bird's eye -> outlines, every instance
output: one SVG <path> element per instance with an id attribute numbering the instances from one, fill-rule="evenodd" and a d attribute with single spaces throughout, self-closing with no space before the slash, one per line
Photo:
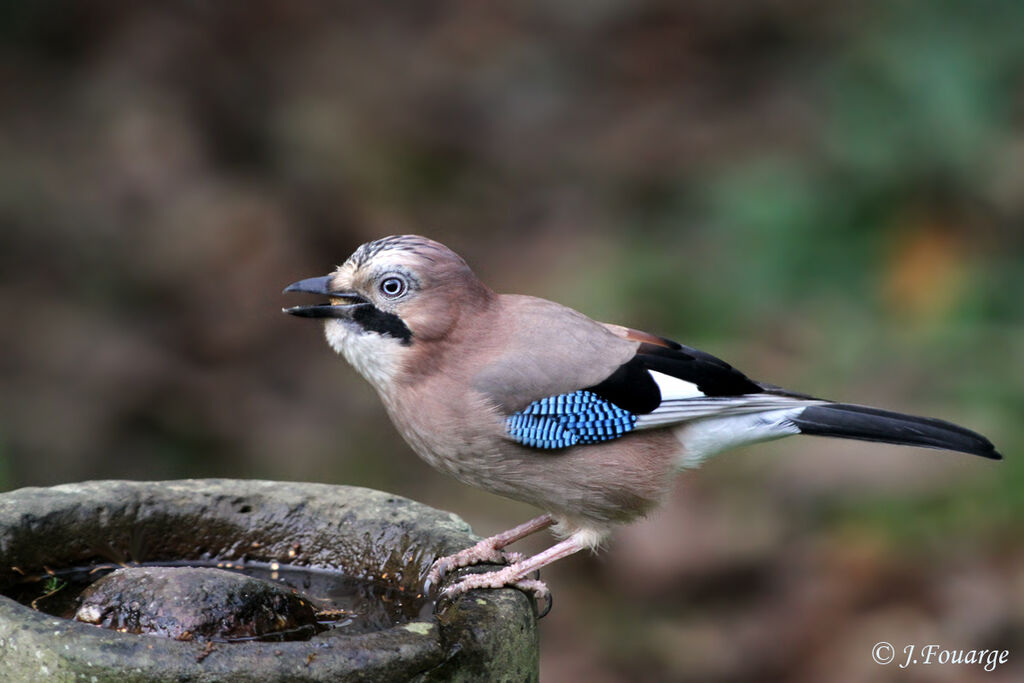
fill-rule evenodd
<path id="1" fill-rule="evenodd" d="M 407 284 L 402 278 L 391 276 L 382 280 L 379 286 L 380 291 L 386 296 L 390 298 L 395 298 L 400 296 L 406 292 L 407 288 Z"/>

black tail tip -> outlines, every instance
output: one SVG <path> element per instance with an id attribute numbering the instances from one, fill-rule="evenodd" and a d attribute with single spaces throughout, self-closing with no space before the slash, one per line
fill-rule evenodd
<path id="1" fill-rule="evenodd" d="M 991 451 L 984 453 L 978 453 L 978 455 L 996 461 L 1000 461 L 1004 459 L 1004 456 L 993 448 Z"/>
<path id="2" fill-rule="evenodd" d="M 990 440 L 978 433 L 944 420 L 910 415 L 869 407 L 850 404 L 831 403 L 809 406 L 791 420 L 801 433 L 923 447 L 967 453 L 993 460 L 1003 459 Z"/>
<path id="3" fill-rule="evenodd" d="M 978 447 L 967 449 L 963 449 L 960 451 L 995 461 L 1000 461 L 1004 459 L 1003 455 L 995 449 L 994 445 L 986 438 L 977 434 L 978 439 L 982 442 Z"/>

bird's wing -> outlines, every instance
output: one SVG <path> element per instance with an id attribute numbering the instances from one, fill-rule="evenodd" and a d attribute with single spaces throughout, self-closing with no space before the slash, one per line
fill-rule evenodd
<path id="1" fill-rule="evenodd" d="M 822 403 L 819 399 L 753 381 L 724 361 L 708 353 L 662 338 L 641 342 L 635 356 L 601 384 L 591 389 L 595 393 L 637 414 L 636 429 L 665 426 L 710 417 L 721 417 L 750 414 Z M 627 330 L 633 337 L 645 334 L 634 330 Z"/>
<path id="2" fill-rule="evenodd" d="M 635 354 L 638 343 L 616 334 L 605 326 L 570 308 L 540 298 L 501 294 L 497 319 L 501 324 L 485 320 L 478 327 L 466 332 L 479 340 L 475 347 L 479 356 L 465 358 L 463 365 L 469 374 L 468 383 L 504 415 L 510 415 L 541 399 L 574 392 L 582 388 L 602 382 Z"/>
<path id="3" fill-rule="evenodd" d="M 943 420 L 897 413 L 885 410 L 822 400 L 751 380 L 713 355 L 658 337 L 626 328 L 607 326 L 615 335 L 637 343 L 635 354 L 598 383 L 575 391 L 539 399 L 506 418 L 506 430 L 511 439 L 536 448 L 553 449 L 617 439 L 630 431 L 686 424 L 676 432 L 685 450 L 684 466 L 696 464 L 708 456 L 729 448 L 794 434 L 809 434 L 967 452 L 996 460 L 1002 457 L 985 436 Z"/>
<path id="4" fill-rule="evenodd" d="M 573 391 L 544 397 L 507 417 L 506 428 L 510 437 L 527 445 L 543 448 L 560 448 L 618 438 L 629 431 L 667 426 L 704 418 L 736 416 L 822 403 L 816 399 L 755 382 L 725 362 L 709 354 L 669 340 L 631 329 L 607 325 L 615 335 L 638 343 L 634 355 L 599 382 Z"/>

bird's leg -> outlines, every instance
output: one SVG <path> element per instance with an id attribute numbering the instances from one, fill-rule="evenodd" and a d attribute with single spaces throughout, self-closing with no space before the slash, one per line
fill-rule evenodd
<path id="1" fill-rule="evenodd" d="M 531 573 L 558 560 L 591 546 L 582 533 L 576 533 L 532 557 L 519 560 L 499 570 L 466 576 L 443 591 L 442 596 L 448 599 L 476 588 L 501 588 L 507 586 L 513 586 L 533 594 L 536 598 L 550 600 L 550 593 L 546 585 L 541 580 L 525 578 Z"/>
<path id="2" fill-rule="evenodd" d="M 513 564 L 523 559 L 519 553 L 504 553 L 503 549 L 508 545 L 527 536 L 552 526 L 556 522 L 550 514 L 544 514 L 514 528 L 482 540 L 471 547 L 439 559 L 432 565 L 424 584 L 425 591 L 429 591 L 432 586 L 437 586 L 444 574 L 454 569 L 469 566 L 483 562 L 500 563 L 506 562 Z"/>

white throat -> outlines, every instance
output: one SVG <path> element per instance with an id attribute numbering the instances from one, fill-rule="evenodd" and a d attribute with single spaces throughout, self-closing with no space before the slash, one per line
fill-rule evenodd
<path id="1" fill-rule="evenodd" d="M 357 325 L 338 320 L 327 320 L 325 324 L 325 336 L 330 346 L 338 353 L 344 356 L 353 367 L 382 394 L 386 394 L 400 368 L 402 352 L 400 341 L 375 333 L 365 331 Z"/>

